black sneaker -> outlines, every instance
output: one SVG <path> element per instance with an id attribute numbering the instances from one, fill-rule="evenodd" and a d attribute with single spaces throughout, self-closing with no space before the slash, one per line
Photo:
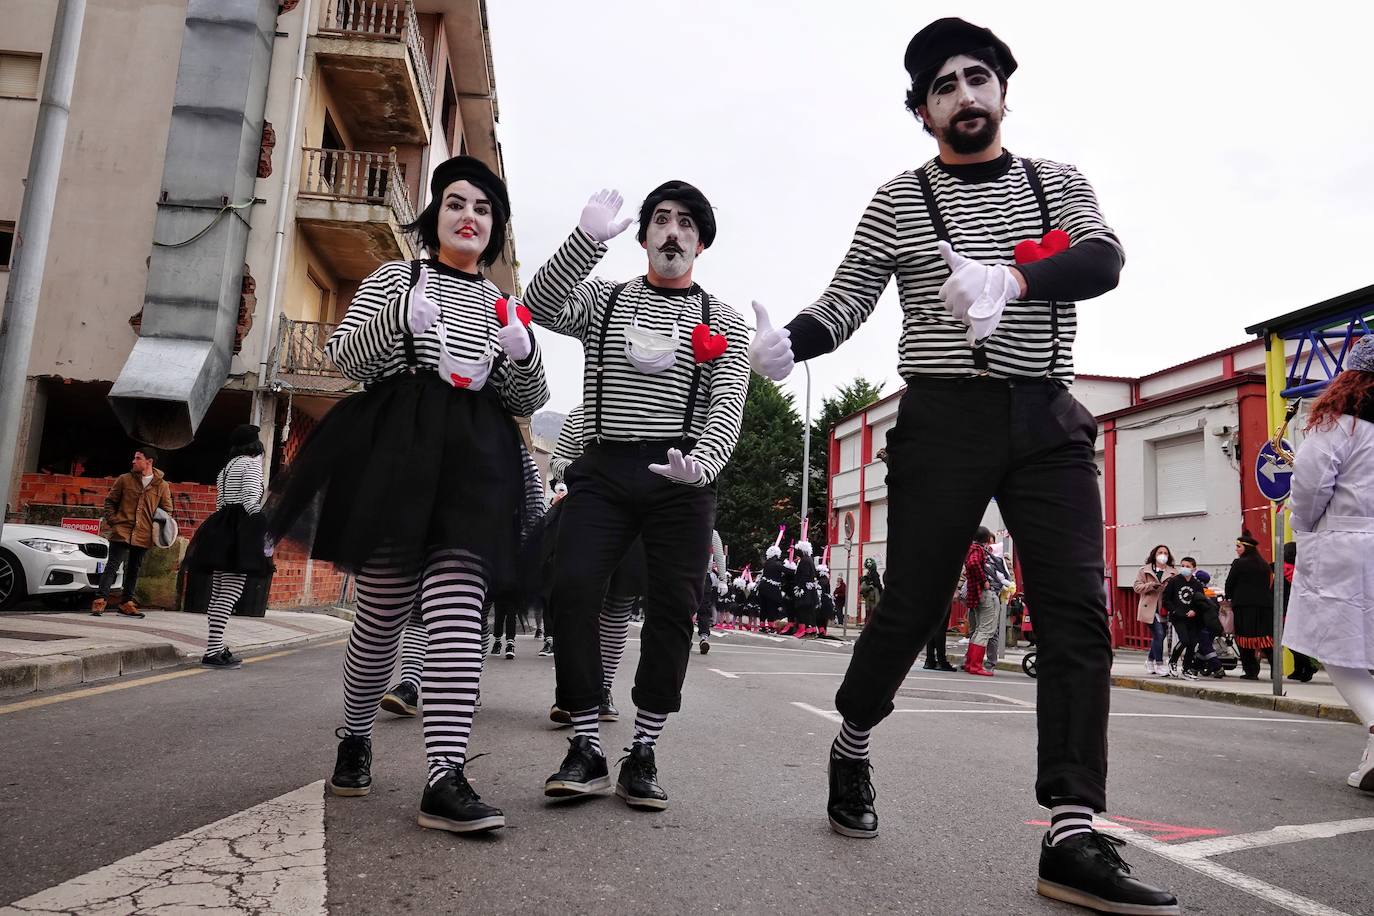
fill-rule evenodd
<path id="1" fill-rule="evenodd" d="M 702 637 L 699 642 L 699 651 L 701 655 L 705 655 L 709 653 L 710 649 L 709 637 Z"/>
<path id="2" fill-rule="evenodd" d="M 506 641 L 504 657 L 507 659 L 515 659 L 515 645 L 513 640 Z"/>
<path id="3" fill-rule="evenodd" d="M 203 655 L 200 664 L 204 667 L 226 670 L 236 669 L 242 666 L 242 660 L 231 653 L 225 648 L 216 653 Z"/>
<path id="4" fill-rule="evenodd" d="M 448 772 L 432 785 L 426 787 L 422 797 L 417 823 L 423 827 L 461 833 L 481 832 L 505 827 L 504 813 L 499 809 L 484 803 L 465 778 L 463 767 Z"/>
<path id="5" fill-rule="evenodd" d="M 665 810 L 668 805 L 668 797 L 657 781 L 657 772 L 653 747 L 636 742 L 628 751 L 627 757 L 623 758 L 615 792 L 630 806 L 650 810 Z"/>
<path id="6" fill-rule="evenodd" d="M 549 657 L 554 655 L 553 641 L 552 637 L 546 637 L 538 654 L 541 657 Z"/>
<path id="7" fill-rule="evenodd" d="M 605 791 L 611 784 L 605 756 L 593 748 L 590 737 L 578 735 L 569 740 L 570 748 L 558 772 L 549 777 L 545 782 L 544 793 L 547 797 L 562 799 L 578 797 Z"/>
<path id="8" fill-rule="evenodd" d="M 542 628 L 536 627 L 533 637 L 536 641 L 542 640 L 544 638 Z"/>
<path id="9" fill-rule="evenodd" d="M 1150 916 L 1181 913 L 1175 896 L 1165 890 L 1149 885 L 1130 875 L 1130 867 L 1116 850 L 1126 843 L 1118 838 L 1093 831 L 1074 835 L 1052 846 L 1047 833 L 1042 839 L 1037 892 L 1043 896 L 1074 904 L 1104 913 Z"/>
<path id="10" fill-rule="evenodd" d="M 572 721 L 570 713 L 554 704 L 550 707 L 549 717 L 551 721 L 561 726 L 572 726 Z"/>
<path id="11" fill-rule="evenodd" d="M 603 688 L 602 699 L 599 708 L 599 721 L 612 722 L 618 721 L 619 717 L 619 712 L 615 705 L 609 688 Z"/>
<path id="12" fill-rule="evenodd" d="M 829 796 L 827 808 L 831 829 L 842 835 L 857 838 L 872 838 L 878 836 L 878 821 L 874 804 L 876 795 L 871 778 L 871 762 L 867 759 L 850 759 L 837 754 L 833 745 L 829 757 Z"/>
<path id="13" fill-rule="evenodd" d="M 370 765 L 372 761 L 371 738 L 346 735 L 342 726 L 336 730 L 336 736 L 340 739 L 334 772 L 329 781 L 329 787 L 333 795 L 346 797 L 363 796 L 369 794 L 371 787 Z"/>
<path id="14" fill-rule="evenodd" d="M 414 685 L 406 681 L 402 681 L 387 691 L 380 703 L 381 708 L 396 715 L 406 717 L 414 717 L 418 714 L 419 702 L 418 691 Z"/>

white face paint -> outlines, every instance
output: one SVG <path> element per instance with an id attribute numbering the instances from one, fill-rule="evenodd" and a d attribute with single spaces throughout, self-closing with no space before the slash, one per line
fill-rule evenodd
<path id="1" fill-rule="evenodd" d="M 949 130 L 952 124 L 955 130 L 972 134 L 984 127 L 984 119 L 953 120 L 967 109 L 984 112 L 1000 123 L 1003 106 L 1003 95 L 999 80 L 986 63 L 967 55 L 958 55 L 947 60 L 931 84 L 926 97 L 926 122 L 938 136 Z"/>
<path id="2" fill-rule="evenodd" d="M 493 223 L 493 210 L 487 194 L 466 180 L 460 180 L 447 186 L 444 190 L 437 221 L 438 233 L 441 250 L 448 252 L 451 258 L 460 262 L 470 261 L 475 263 L 490 242 Z"/>
<path id="3" fill-rule="evenodd" d="M 701 249 L 698 229 L 687 207 L 679 201 L 665 201 L 657 204 L 650 218 L 645 240 L 650 266 L 655 274 L 666 279 L 676 279 L 685 275 L 691 268 Z"/>

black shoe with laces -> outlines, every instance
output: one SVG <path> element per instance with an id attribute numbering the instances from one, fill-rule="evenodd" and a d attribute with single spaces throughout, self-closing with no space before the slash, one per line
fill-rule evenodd
<path id="1" fill-rule="evenodd" d="M 329 781 L 329 787 L 333 795 L 348 797 L 369 795 L 372 783 L 370 768 L 372 760 L 371 738 L 347 735 L 341 727 L 336 730 L 336 736 L 340 739 L 334 772 Z"/>
<path id="2" fill-rule="evenodd" d="M 708 654 L 710 650 L 710 643 L 708 637 L 701 637 L 699 641 L 699 652 L 702 656 Z"/>
<path id="3" fill-rule="evenodd" d="M 831 829 L 842 835 L 857 838 L 872 838 L 878 836 L 878 821 L 874 804 L 876 795 L 871 778 L 871 762 L 867 759 L 852 759 L 836 754 L 833 744 L 829 757 L 829 797 L 827 809 Z"/>
<path id="4" fill-rule="evenodd" d="M 599 721 L 613 722 L 618 721 L 620 713 L 614 704 L 611 692 L 608 688 L 603 688 L 602 699 L 599 708 Z"/>
<path id="5" fill-rule="evenodd" d="M 515 659 L 515 644 L 513 640 L 508 640 L 506 643 L 504 657 L 507 659 Z"/>
<path id="6" fill-rule="evenodd" d="M 505 827 L 505 818 L 501 810 L 483 802 L 465 778 L 463 767 L 452 769 L 424 790 L 417 822 L 423 827 L 459 833 L 481 832 Z"/>
<path id="7" fill-rule="evenodd" d="M 216 653 L 203 655 L 200 664 L 204 667 L 226 670 L 240 668 L 243 661 L 225 648 Z"/>
<path id="8" fill-rule="evenodd" d="M 1093 831 L 1074 835 L 1052 846 L 1047 833 L 1042 839 L 1037 892 L 1043 896 L 1106 913 L 1136 916 L 1168 916 L 1181 913 L 1175 896 L 1164 889 L 1152 886 L 1130 875 L 1131 869 L 1116 850 L 1126 844 L 1121 839 Z"/>
<path id="9" fill-rule="evenodd" d="M 402 681 L 387 691 L 380 703 L 381 708 L 396 715 L 406 717 L 416 717 L 419 707 L 419 698 L 417 689 L 414 685 L 406 681 Z"/>
<path id="10" fill-rule="evenodd" d="M 546 637 L 538 654 L 541 657 L 549 657 L 554 655 L 553 641 L 552 637 Z"/>
<path id="11" fill-rule="evenodd" d="M 569 740 L 570 748 L 558 772 L 546 779 L 544 790 L 545 796 L 558 799 L 574 798 L 605 791 L 611 786 L 606 757 L 593 748 L 590 737 L 578 735 Z"/>
<path id="12" fill-rule="evenodd" d="M 668 805 L 668 796 L 658 783 L 654 751 L 652 747 L 641 743 L 634 743 L 621 761 L 621 767 L 615 792 L 630 806 L 648 810 L 665 810 Z"/>

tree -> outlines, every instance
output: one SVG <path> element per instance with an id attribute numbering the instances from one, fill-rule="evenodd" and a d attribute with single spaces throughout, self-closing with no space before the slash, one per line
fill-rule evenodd
<path id="1" fill-rule="evenodd" d="M 729 564 L 734 570 L 750 564 L 756 571 L 760 568 L 764 549 L 776 539 L 779 524 L 788 524 L 795 538 L 800 506 L 803 425 L 791 394 L 757 374 L 751 374 L 739 442 L 722 476 L 717 507 L 717 529 L 730 549 Z"/>
<path id="2" fill-rule="evenodd" d="M 823 549 L 823 545 L 829 542 L 828 533 L 829 514 L 827 501 L 829 476 L 829 439 L 832 428 L 841 420 L 877 401 L 881 395 L 883 383 L 873 384 L 861 376 L 856 376 L 851 382 L 840 387 L 834 395 L 823 399 L 821 410 L 812 427 L 809 510 L 811 518 L 810 539 L 817 548 L 817 556 Z"/>

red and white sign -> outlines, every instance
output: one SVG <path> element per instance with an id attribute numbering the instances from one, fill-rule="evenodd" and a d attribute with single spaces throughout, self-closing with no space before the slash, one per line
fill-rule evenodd
<path id="1" fill-rule="evenodd" d="M 64 517 L 61 521 L 61 527 L 93 535 L 99 536 L 99 519 L 89 518 L 76 518 Z"/>

